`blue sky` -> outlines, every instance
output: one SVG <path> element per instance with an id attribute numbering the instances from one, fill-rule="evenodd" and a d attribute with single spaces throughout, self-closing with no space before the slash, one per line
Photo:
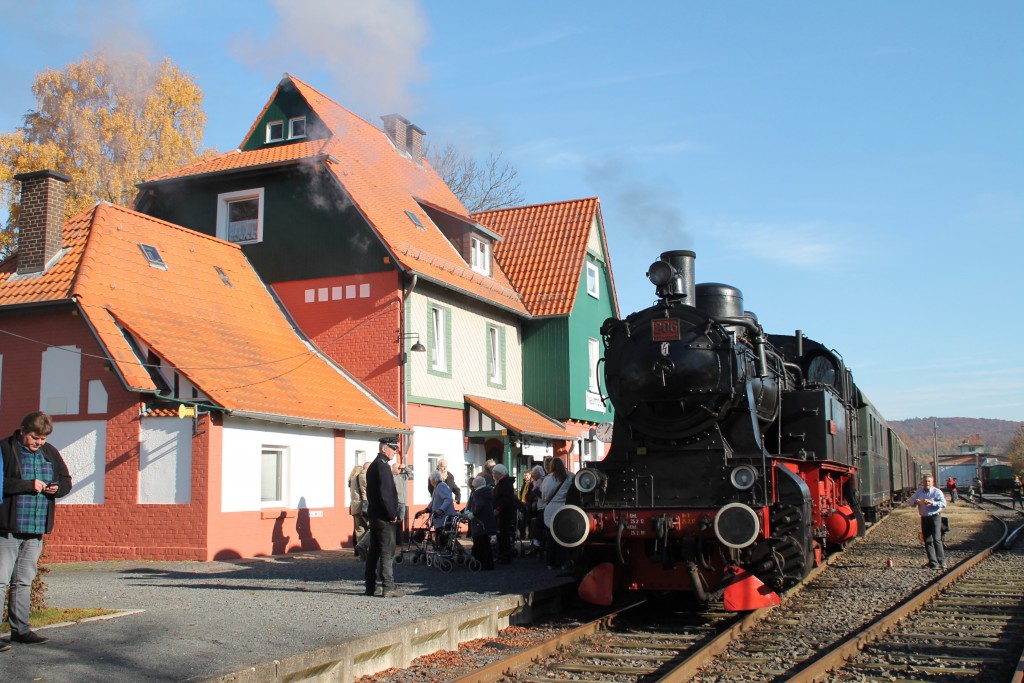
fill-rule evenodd
<path id="1" fill-rule="evenodd" d="M 969 3 L 940 0 L 896 2 L 444 2 L 316 0 L 41 2 L 0 0 L 1 131 L 12 131 L 34 104 L 30 86 L 36 72 L 78 60 L 89 51 L 138 51 L 155 61 L 168 55 L 205 91 L 206 145 L 222 151 L 236 147 L 284 72 L 292 72 L 376 124 L 382 114 L 399 112 L 424 129 L 435 144 L 453 143 L 476 157 L 499 152 L 517 168 L 528 204 L 600 196 L 622 314 L 653 301 L 645 269 L 664 249 L 695 249 L 697 280 L 734 284 L 769 332 L 801 331 L 841 352 L 862 388 L 887 418 L 972 417 L 1024 420 L 1024 317 L 1019 299 L 1024 278 L 1024 4 L 1015 0 Z"/>

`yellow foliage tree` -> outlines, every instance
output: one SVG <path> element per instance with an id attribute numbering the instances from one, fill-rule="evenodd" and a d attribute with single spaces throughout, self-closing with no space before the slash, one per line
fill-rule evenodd
<path id="1" fill-rule="evenodd" d="M 199 151 L 206 116 L 202 109 L 203 90 L 167 58 L 154 66 L 140 56 L 115 60 L 102 55 L 91 55 L 62 69 L 42 71 L 32 85 L 38 108 L 24 116 L 24 126 L 11 133 L 0 134 L 0 199 L 9 209 L 9 218 L 0 235 L 0 254 L 9 253 L 14 244 L 14 232 L 18 214 L 18 184 L 12 177 L 18 173 L 50 169 L 72 177 L 68 190 L 66 218 L 102 200 L 130 207 L 135 198 L 137 182 L 193 161 L 213 150 Z"/>
<path id="2" fill-rule="evenodd" d="M 1013 435 L 1007 447 L 1006 454 L 1009 458 L 1011 467 L 1016 474 L 1024 473 L 1024 424 L 1022 424 Z"/>

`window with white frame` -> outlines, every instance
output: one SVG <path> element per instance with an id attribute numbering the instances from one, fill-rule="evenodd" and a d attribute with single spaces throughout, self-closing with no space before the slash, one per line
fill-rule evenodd
<path id="1" fill-rule="evenodd" d="M 302 138 L 306 137 L 306 119 L 303 115 L 302 117 L 296 117 L 289 119 L 289 130 L 288 135 L 289 139 Z"/>
<path id="2" fill-rule="evenodd" d="M 266 506 L 285 506 L 287 498 L 287 484 L 288 448 L 279 446 L 263 446 L 261 454 L 261 505 Z"/>
<path id="3" fill-rule="evenodd" d="M 281 119 L 276 121 L 271 121 L 266 124 L 266 142 L 268 143 L 282 141 L 284 138 L 284 123 Z"/>
<path id="4" fill-rule="evenodd" d="M 588 338 L 588 390 L 593 393 L 599 392 L 597 367 L 600 357 L 600 353 L 599 340 L 592 338 Z"/>
<path id="5" fill-rule="evenodd" d="M 445 308 L 430 306 L 430 326 L 428 342 L 430 365 L 429 371 L 433 374 L 450 375 L 450 341 L 449 337 L 450 321 L 450 312 Z"/>
<path id="6" fill-rule="evenodd" d="M 504 330 L 497 326 L 488 324 L 486 332 L 487 340 L 488 385 L 496 387 L 504 387 Z"/>
<path id="7" fill-rule="evenodd" d="M 586 280 L 587 292 L 591 297 L 600 298 L 599 268 L 595 263 L 587 262 L 586 267 Z"/>
<path id="8" fill-rule="evenodd" d="M 221 239 L 240 244 L 262 242 L 262 233 L 264 209 L 264 188 L 254 188 L 254 189 L 218 194 L 216 236 Z"/>
<path id="9" fill-rule="evenodd" d="M 487 241 L 471 235 L 471 269 L 482 274 L 490 276 L 491 271 L 490 245 Z"/>
<path id="10" fill-rule="evenodd" d="M 585 462 L 596 462 L 598 459 L 598 441 L 593 439 L 581 439 L 581 460 Z"/>

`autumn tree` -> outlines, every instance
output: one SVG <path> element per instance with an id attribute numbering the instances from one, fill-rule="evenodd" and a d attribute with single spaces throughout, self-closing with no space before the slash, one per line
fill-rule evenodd
<path id="1" fill-rule="evenodd" d="M 154 66 L 141 57 L 112 59 L 102 55 L 92 55 L 61 70 L 46 70 L 37 74 L 32 87 L 37 108 L 25 114 L 23 126 L 10 133 L 0 134 L 0 200 L 9 208 L 9 218 L 0 235 L 0 255 L 12 250 L 18 213 L 18 184 L 12 177 L 18 173 L 49 169 L 72 177 L 68 190 L 66 216 L 71 216 L 100 200 L 127 206 L 134 201 L 137 182 L 197 159 L 206 117 L 201 107 L 203 94 L 195 81 L 166 59 Z"/>
<path id="2" fill-rule="evenodd" d="M 511 207 L 521 204 L 524 200 L 520 187 L 517 170 L 502 158 L 501 154 L 492 154 L 482 162 L 464 153 L 451 144 L 447 144 L 442 150 L 428 145 L 426 153 L 429 162 L 470 213 Z"/>
<path id="3" fill-rule="evenodd" d="M 1006 450 L 1006 454 L 1010 461 L 1011 467 L 1016 474 L 1024 471 L 1024 423 L 1017 430 L 1011 438 Z"/>

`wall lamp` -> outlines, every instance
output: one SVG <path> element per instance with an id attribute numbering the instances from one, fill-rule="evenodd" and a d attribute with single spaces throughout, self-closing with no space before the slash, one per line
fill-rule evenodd
<path id="1" fill-rule="evenodd" d="M 419 333 L 407 333 L 405 334 L 399 334 L 397 341 L 401 341 L 407 339 L 414 339 L 416 340 L 410 348 L 409 350 L 413 352 L 421 353 L 426 351 L 426 347 L 419 341 Z"/>

